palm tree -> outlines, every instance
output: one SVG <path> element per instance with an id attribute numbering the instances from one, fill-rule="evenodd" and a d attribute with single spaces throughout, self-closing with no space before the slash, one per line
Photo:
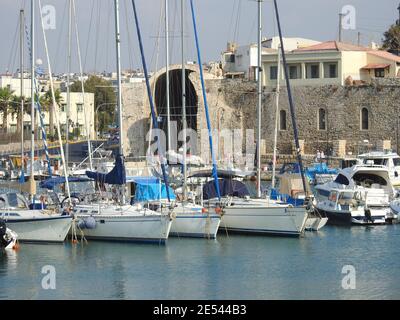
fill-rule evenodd
<path id="1" fill-rule="evenodd" d="M 17 130 L 17 134 L 20 134 L 23 129 L 22 125 L 21 127 L 22 121 L 21 107 L 22 99 L 24 99 L 19 96 L 13 96 L 11 103 L 11 104 L 8 111 L 12 114 L 13 120 L 16 115 L 17 117 L 17 127 L 16 125 Z"/>
<path id="2" fill-rule="evenodd" d="M 7 124 L 8 112 L 12 103 L 14 99 L 14 94 L 13 96 L 14 91 L 13 91 L 8 87 L 4 87 L 6 88 L 0 88 L 0 111 L 2 112 L 3 120 L 2 125 L 3 133 L 7 133 Z"/>

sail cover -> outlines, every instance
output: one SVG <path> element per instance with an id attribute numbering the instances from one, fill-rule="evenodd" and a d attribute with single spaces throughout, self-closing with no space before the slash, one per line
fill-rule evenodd
<path id="1" fill-rule="evenodd" d="M 124 185 L 126 182 L 126 174 L 123 156 L 117 154 L 114 168 L 107 174 L 97 172 L 87 171 L 86 172 L 87 177 L 93 179 L 97 182 L 107 184 L 120 185 Z"/>
<path id="2" fill-rule="evenodd" d="M 42 188 L 50 190 L 53 190 L 57 185 L 62 184 L 66 182 L 66 178 L 64 177 L 54 177 L 50 178 L 40 182 L 39 186 Z M 68 182 L 83 182 L 92 181 L 91 179 L 84 177 L 68 177 Z"/>
<path id="3" fill-rule="evenodd" d="M 233 196 L 240 197 L 249 196 L 250 194 L 245 184 L 239 181 L 230 179 L 219 179 L 219 187 L 221 196 Z M 215 188 L 215 184 L 214 180 L 207 182 L 203 187 L 203 200 L 207 200 L 218 197 L 218 194 Z"/>

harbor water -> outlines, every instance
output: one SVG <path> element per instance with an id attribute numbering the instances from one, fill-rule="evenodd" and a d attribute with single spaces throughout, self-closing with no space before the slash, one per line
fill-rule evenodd
<path id="1" fill-rule="evenodd" d="M 32 244 L 22 244 L 18 252 L 0 252 L 0 299 L 400 299 L 400 225 L 344 228 L 327 226 L 317 233 L 308 232 L 301 239 L 219 234 L 217 240 L 170 238 L 165 246 L 128 243 L 115 243 L 91 241 L 87 244 L 38 245 Z M 45 286 L 49 267 L 54 269 L 54 289 Z M 354 282 L 347 286 L 348 266 L 354 267 Z"/>

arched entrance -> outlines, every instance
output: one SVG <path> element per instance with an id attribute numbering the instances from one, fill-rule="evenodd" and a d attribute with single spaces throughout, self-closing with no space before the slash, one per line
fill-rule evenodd
<path id="1" fill-rule="evenodd" d="M 170 118 L 171 122 L 176 122 L 177 133 L 181 132 L 183 128 L 182 115 L 182 73 L 181 69 L 174 69 L 169 71 L 170 97 Z M 154 92 L 156 109 L 159 120 L 159 128 L 163 130 L 167 136 L 167 113 L 166 90 L 166 73 L 164 72 L 157 78 Z M 186 116 L 187 128 L 190 129 L 197 130 L 198 97 L 194 86 L 189 77 L 190 73 L 194 71 L 186 69 Z M 178 149 L 182 143 L 178 142 Z M 176 137 L 172 137 L 172 139 L 176 139 Z"/>

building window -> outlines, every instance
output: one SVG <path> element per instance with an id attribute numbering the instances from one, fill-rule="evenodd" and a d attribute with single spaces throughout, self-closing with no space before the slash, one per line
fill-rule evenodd
<path id="1" fill-rule="evenodd" d="M 293 66 L 289 66 L 289 78 L 292 79 L 299 79 L 300 77 L 299 67 L 295 65 L 291 65 Z"/>
<path id="2" fill-rule="evenodd" d="M 321 130 L 325 130 L 327 129 L 326 122 L 326 110 L 324 108 L 320 108 L 318 112 L 318 129 Z"/>
<path id="3" fill-rule="evenodd" d="M 361 130 L 369 130 L 369 112 L 367 108 L 362 108 L 361 113 Z"/>
<path id="4" fill-rule="evenodd" d="M 287 130 L 287 126 L 286 111 L 284 110 L 280 110 L 280 118 L 279 116 L 280 122 L 280 130 L 283 131 Z"/>
<path id="5" fill-rule="evenodd" d="M 375 69 L 375 77 L 380 78 L 384 78 L 385 76 L 385 69 L 383 68 L 377 68 L 379 69 Z"/>
<path id="6" fill-rule="evenodd" d="M 83 104 L 76 104 L 77 108 L 77 112 L 83 112 Z"/>
<path id="7" fill-rule="evenodd" d="M 278 70 L 277 66 L 271 66 L 270 69 L 270 79 L 273 80 L 277 80 L 277 76 Z"/>
<path id="8" fill-rule="evenodd" d="M 61 104 L 61 112 L 65 112 L 66 110 L 66 104 Z"/>
<path id="9" fill-rule="evenodd" d="M 235 61 L 235 55 L 233 54 L 229 54 L 225 55 L 225 62 L 228 63 L 234 63 Z"/>
<path id="10" fill-rule="evenodd" d="M 319 64 L 307 64 L 306 69 L 306 78 L 309 79 L 315 79 L 319 78 Z"/>
<path id="11" fill-rule="evenodd" d="M 336 63 L 325 63 L 324 66 L 324 78 L 337 78 L 338 76 L 338 64 Z"/>

